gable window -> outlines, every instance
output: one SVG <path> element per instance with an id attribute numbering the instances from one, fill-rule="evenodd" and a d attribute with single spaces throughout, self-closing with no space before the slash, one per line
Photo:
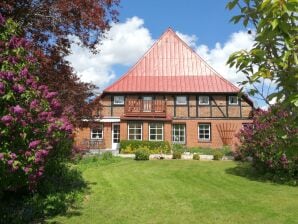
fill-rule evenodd
<path id="1" fill-rule="evenodd" d="M 176 104 L 179 105 L 186 105 L 187 103 L 187 97 L 185 96 L 176 96 Z"/>
<path id="2" fill-rule="evenodd" d="M 114 96 L 114 102 L 112 102 L 116 105 L 123 105 L 124 103 L 124 96 Z"/>
<path id="3" fill-rule="evenodd" d="M 199 124 L 198 127 L 198 140 L 201 141 L 210 141 L 211 129 L 210 124 Z"/>
<path id="4" fill-rule="evenodd" d="M 133 123 L 128 123 L 128 140 L 142 140 L 142 123 L 138 122 L 131 122 Z"/>
<path id="5" fill-rule="evenodd" d="M 238 97 L 236 96 L 229 96 L 229 105 L 238 105 Z"/>
<path id="6" fill-rule="evenodd" d="M 93 128 L 91 130 L 91 139 L 103 139 L 103 126 L 102 124 L 98 126 L 99 127 Z"/>
<path id="7" fill-rule="evenodd" d="M 199 105 L 209 105 L 209 96 L 199 96 Z"/>
<path id="8" fill-rule="evenodd" d="M 185 144 L 185 124 L 173 124 L 172 129 L 172 142 L 175 143 L 181 144 Z"/>
<path id="9" fill-rule="evenodd" d="M 149 140 L 152 141 L 162 141 L 163 139 L 163 123 L 150 123 L 149 126 Z"/>

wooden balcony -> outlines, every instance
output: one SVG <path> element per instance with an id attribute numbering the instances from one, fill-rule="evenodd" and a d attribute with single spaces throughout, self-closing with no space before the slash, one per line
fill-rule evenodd
<path id="1" fill-rule="evenodd" d="M 125 103 L 124 112 L 124 116 L 127 117 L 159 117 L 161 118 L 166 117 L 166 101 L 164 100 L 153 100 L 133 99 L 126 99 Z"/>

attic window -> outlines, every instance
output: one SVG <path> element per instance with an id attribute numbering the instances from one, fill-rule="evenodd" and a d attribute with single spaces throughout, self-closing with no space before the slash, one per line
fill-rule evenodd
<path id="1" fill-rule="evenodd" d="M 114 96 L 114 104 L 117 105 L 123 105 L 124 103 L 124 96 Z"/>
<path id="2" fill-rule="evenodd" d="M 179 105 L 186 105 L 187 103 L 187 97 L 185 96 L 177 96 L 176 99 L 176 104 Z"/>
<path id="3" fill-rule="evenodd" d="M 199 105 L 209 105 L 209 96 L 199 96 Z"/>
<path id="4" fill-rule="evenodd" d="M 229 105 L 238 105 L 238 97 L 236 96 L 229 96 Z"/>

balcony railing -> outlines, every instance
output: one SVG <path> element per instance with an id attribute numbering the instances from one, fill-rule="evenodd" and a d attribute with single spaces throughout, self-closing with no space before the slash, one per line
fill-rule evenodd
<path id="1" fill-rule="evenodd" d="M 133 99 L 126 99 L 125 104 L 124 112 L 124 116 L 129 117 L 166 117 L 166 101 L 164 100 L 153 100 Z"/>

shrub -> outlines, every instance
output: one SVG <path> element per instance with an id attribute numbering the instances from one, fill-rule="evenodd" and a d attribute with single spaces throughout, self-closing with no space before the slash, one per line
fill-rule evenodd
<path id="1" fill-rule="evenodd" d="M 109 151 L 107 152 L 102 153 L 102 159 L 105 160 L 109 160 L 113 158 L 113 156 L 112 152 Z"/>
<path id="2" fill-rule="evenodd" d="M 239 137 L 241 144 L 238 149 L 243 156 L 253 158 L 253 165 L 257 171 L 264 173 L 270 173 L 274 176 L 279 177 L 279 179 L 298 179 L 298 169 L 296 159 L 298 156 L 298 122 L 294 114 L 290 114 L 277 105 L 268 111 L 264 111 L 260 110 L 256 112 L 252 124 L 245 127 L 240 131 Z"/>
<path id="3" fill-rule="evenodd" d="M 140 148 L 136 150 L 135 155 L 135 160 L 149 160 L 150 152 L 148 148 L 146 147 L 142 147 L 144 148 Z"/>
<path id="4" fill-rule="evenodd" d="M 198 154 L 193 154 L 193 160 L 200 160 L 200 155 Z"/>
<path id="5" fill-rule="evenodd" d="M 173 154 L 173 159 L 181 159 L 181 157 L 182 153 L 179 151 L 174 151 Z"/>
<path id="6" fill-rule="evenodd" d="M 223 153 L 220 151 L 218 150 L 214 152 L 213 155 L 213 159 L 216 160 L 221 160 L 223 157 Z"/>
<path id="7" fill-rule="evenodd" d="M 174 151 L 178 151 L 182 153 L 186 151 L 186 147 L 184 145 L 180 144 L 173 144 L 172 147 L 173 152 Z"/>
<path id="8" fill-rule="evenodd" d="M 120 152 L 123 153 L 135 153 L 138 149 L 146 147 L 150 152 L 152 154 L 165 153 L 169 153 L 171 149 L 170 146 L 170 144 L 166 141 L 150 141 L 146 140 L 142 141 L 136 140 L 121 140 L 120 143 Z"/>
<path id="9" fill-rule="evenodd" d="M 0 118 L 0 192 L 5 190 L 16 191 L 22 188 L 35 189 L 38 182 L 44 174 L 48 163 L 54 158 L 62 159 L 60 155 L 70 151 L 72 143 L 72 126 L 69 120 L 69 115 L 73 112 L 69 110 L 63 111 L 59 101 L 56 98 L 57 93 L 49 91 L 48 87 L 39 83 L 37 78 L 33 74 L 37 65 L 36 60 L 29 52 L 30 43 L 25 39 L 18 36 L 18 25 L 10 19 L 6 20 L 0 15 Z"/>

